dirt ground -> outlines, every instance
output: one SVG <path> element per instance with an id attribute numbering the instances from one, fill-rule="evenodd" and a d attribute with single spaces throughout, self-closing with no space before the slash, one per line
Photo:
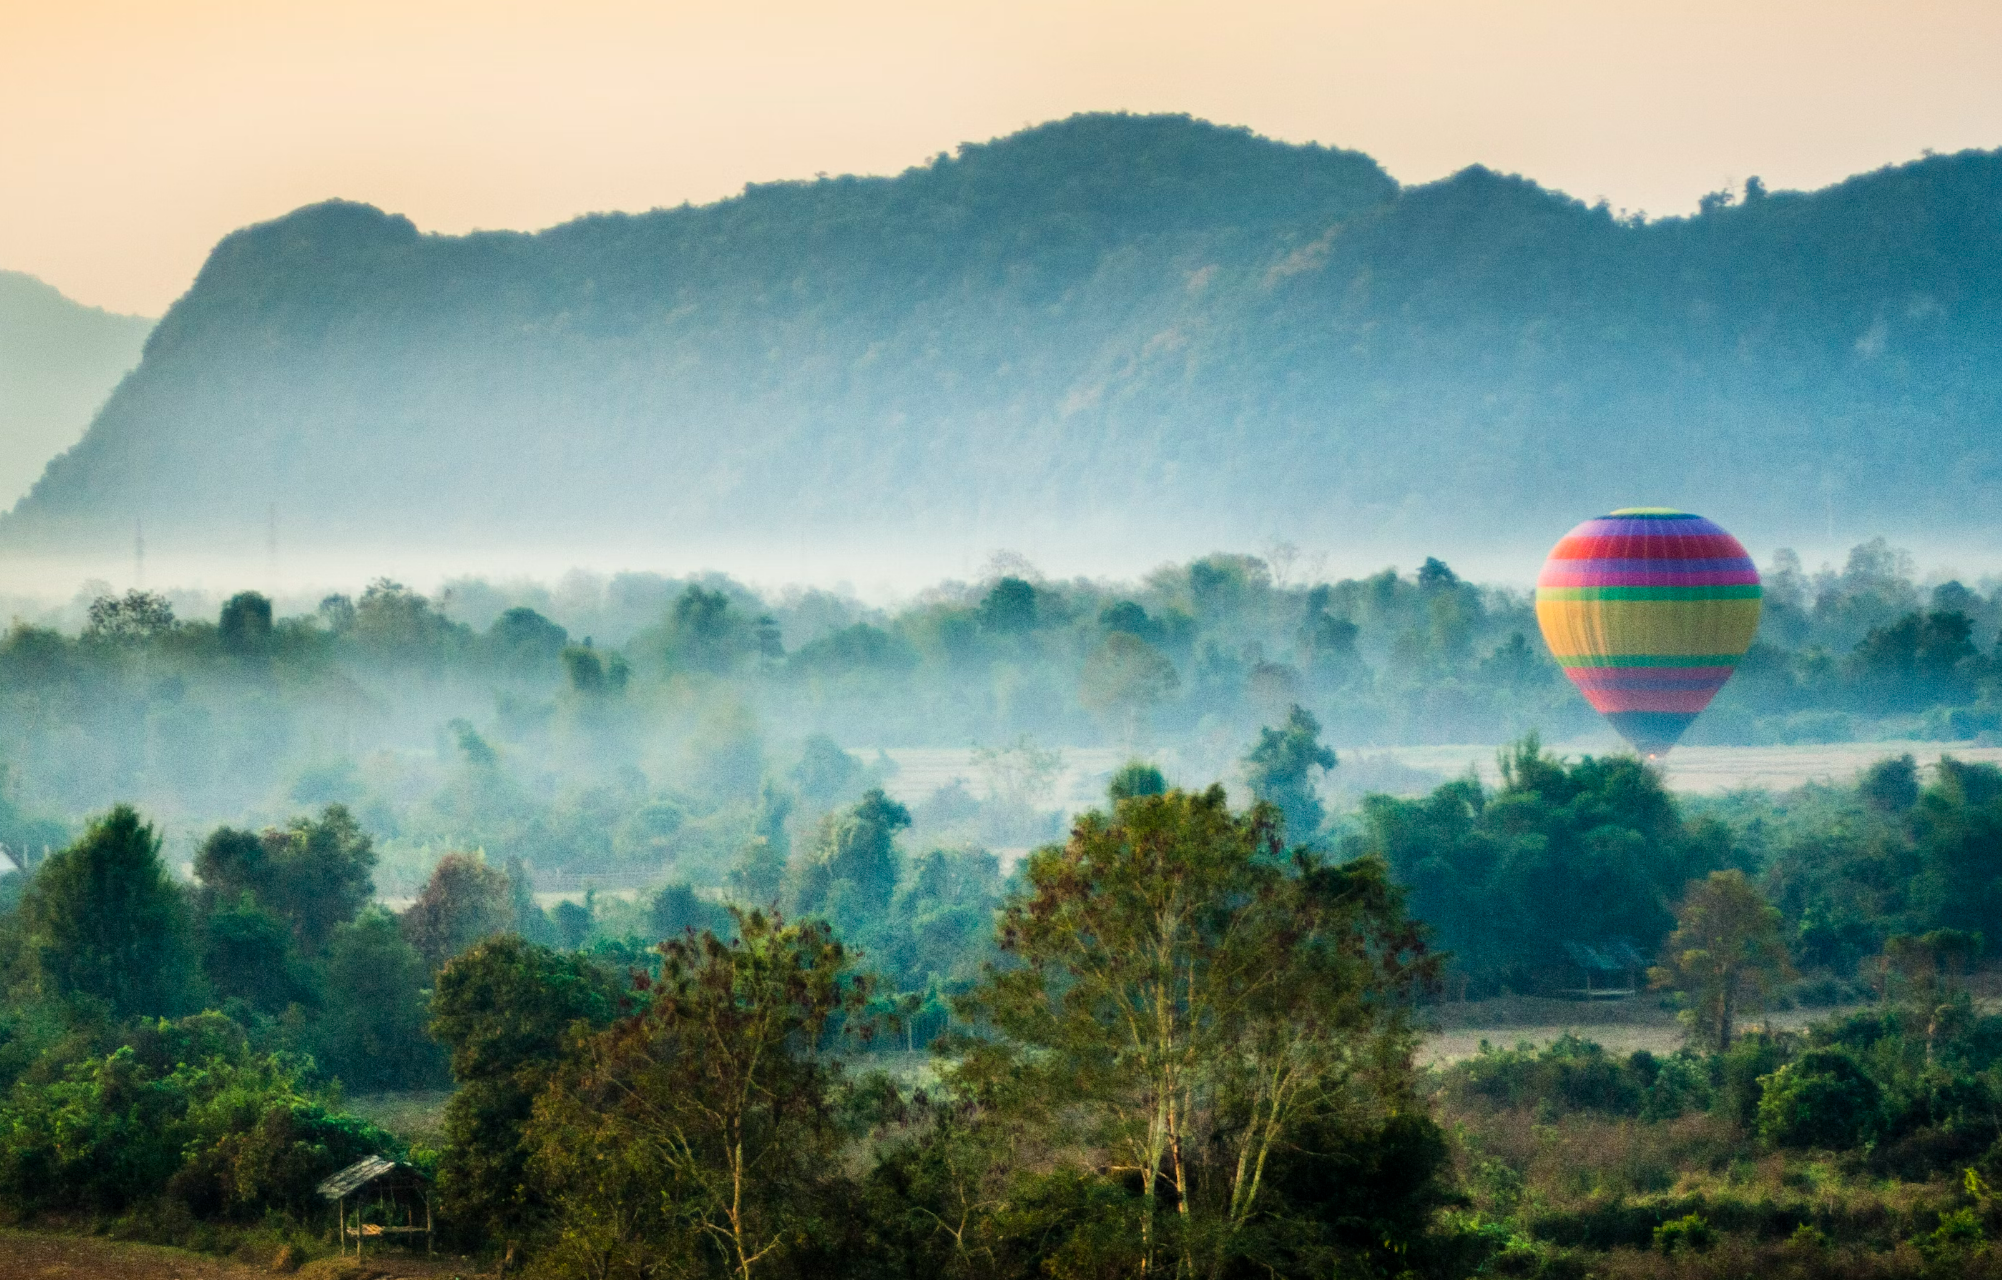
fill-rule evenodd
<path id="1" fill-rule="evenodd" d="M 269 1265 L 258 1266 L 184 1251 L 93 1237 L 0 1229 L 0 1280 L 248 1280 L 252 1277 L 268 1280 L 274 1273 Z M 462 1259 L 384 1258 L 368 1257 L 359 1265 L 351 1258 L 320 1258 L 291 1273 L 296 1280 L 446 1280 L 455 1276 L 472 1280 L 471 1264 Z"/>

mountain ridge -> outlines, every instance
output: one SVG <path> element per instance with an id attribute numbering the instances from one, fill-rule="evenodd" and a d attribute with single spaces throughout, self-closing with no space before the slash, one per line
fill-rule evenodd
<path id="1" fill-rule="evenodd" d="M 1704 510 L 1753 538 L 1818 526 L 1834 503 L 1875 530 L 1982 533 L 2002 466 L 1991 445 L 2002 409 L 2002 158 L 1992 151 L 1930 157 L 1808 193 L 1748 191 L 1690 218 L 1638 222 L 1478 165 L 1435 183 L 1402 188 L 1360 153 L 1283 144 L 1185 117 L 1079 116 L 957 151 L 895 176 L 761 184 L 716 204 L 581 218 L 542 231 L 436 236 L 372 207 L 330 201 L 227 236 L 153 334 L 140 367 L 0 527 L 0 546 L 25 554 L 122 539 L 141 517 L 152 540 L 255 546 L 270 503 L 303 535 L 351 543 L 699 545 L 816 538 L 872 545 L 945 538 L 996 546 L 1039 533 L 1087 545 L 1159 538 L 1164 551 L 1285 536 L 1302 543 L 1473 545 L 1511 536 L 1546 543 L 1568 520 L 1641 497 Z"/>
<path id="2" fill-rule="evenodd" d="M 147 318 L 114 313 L 74 301 L 49 284 L 27 273 L 0 270 L 0 441 L 0 507 L 10 506 L 44 469 L 48 459 L 77 442 L 120 377 L 137 364 L 144 339 L 154 322 Z"/>

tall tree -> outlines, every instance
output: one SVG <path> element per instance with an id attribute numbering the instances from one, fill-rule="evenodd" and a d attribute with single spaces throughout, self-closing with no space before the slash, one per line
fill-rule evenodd
<path id="1" fill-rule="evenodd" d="M 889 905 L 902 871 L 895 836 L 912 824 L 910 811 L 877 788 L 869 790 L 851 809 L 824 819 L 819 837 L 800 878 L 796 900 L 802 911 L 828 910 L 853 923 L 872 917 Z"/>
<path id="2" fill-rule="evenodd" d="M 1294 704 L 1283 728 L 1261 728 L 1259 739 L 1244 760 L 1246 779 L 1255 798 L 1275 805 L 1283 816 L 1287 837 L 1299 843 L 1314 839 L 1325 815 L 1318 793 L 1316 771 L 1324 772 L 1337 766 L 1336 752 L 1320 743 L 1320 723 L 1311 713 Z"/>
<path id="3" fill-rule="evenodd" d="M 429 976 L 422 958 L 400 934 L 394 917 L 377 906 L 335 929 L 324 952 L 321 1004 L 312 1026 L 320 1066 L 355 1093 L 415 1089 L 437 1085 L 445 1067 L 438 1045 L 425 1033 L 429 1016 L 424 992 Z"/>
<path id="4" fill-rule="evenodd" d="M 530 1183 L 524 1134 L 535 1100 L 562 1061 L 573 1026 L 604 1026 L 612 1020 L 618 998 L 611 979 L 583 957 L 556 953 L 513 935 L 488 939 L 450 962 L 438 976 L 432 1004 L 431 1034 L 450 1051 L 452 1075 L 460 1086 L 447 1105 L 444 1122 L 447 1143 L 440 1171 L 440 1191 L 448 1211 L 476 1234 L 508 1243 L 535 1227 L 541 1198 Z"/>
<path id="5" fill-rule="evenodd" d="M 268 652 L 273 637 L 273 614 L 271 600 L 257 592 L 247 591 L 233 595 L 220 610 L 218 629 L 220 642 L 227 653 L 243 658 L 255 658 Z"/>
<path id="6" fill-rule="evenodd" d="M 1655 986 L 1684 991 L 1691 1004 L 1685 1015 L 1695 1039 L 1720 1053 L 1730 1048 L 1738 1019 L 1749 1009 L 1756 1009 L 1774 984 L 1792 975 L 1781 931 L 1781 917 L 1738 870 L 1713 871 L 1706 879 L 1692 882 L 1676 914 L 1677 927 L 1662 946 L 1662 964 L 1649 972 Z"/>
<path id="7" fill-rule="evenodd" d="M 1236 1250 L 1243 1229 L 1261 1208 L 1264 1173 L 1274 1153 L 1304 1119 L 1402 1095 L 1414 1038 L 1406 1012 L 1412 990 L 1431 981 L 1435 966 L 1378 859 L 1329 866 L 1304 853 L 1288 864 L 1269 809 L 1234 816 L 1219 786 L 1200 794 L 1139 795 L 1079 820 L 1067 844 L 1032 856 L 1023 888 L 1003 911 L 1000 945 L 1015 963 L 993 971 L 961 1010 L 998 1034 L 970 1043 L 958 1080 L 978 1093 L 1041 1110 L 1046 1121 L 1083 1116 L 1079 1142 L 1104 1150 L 1113 1167 L 1138 1177 L 1142 1200 L 1135 1268 L 1150 1274 L 1172 1247 L 1177 1270 L 1211 1272 Z M 1172 1206 L 1172 1230 L 1162 1220 L 1162 1205 Z"/>
<path id="8" fill-rule="evenodd" d="M 539 1163 L 554 1190 L 562 1249 L 589 1254 L 623 1270 L 697 1246 L 735 1280 L 751 1280 L 804 1243 L 816 1210 L 816 1191 L 835 1166 L 840 1142 L 828 1099 L 836 1068 L 820 1054 L 831 1032 L 860 1018 L 871 987 L 823 924 L 787 924 L 754 912 L 736 915 L 737 937 L 726 943 L 711 933 L 661 943 L 662 977 L 646 986 L 646 1009 L 590 1039 L 579 1065 L 559 1078 L 539 1103 L 532 1133 Z"/>
<path id="9" fill-rule="evenodd" d="M 160 838 L 130 807 L 121 805 L 94 821 L 75 843 L 43 861 L 23 896 L 21 910 L 26 953 L 45 995 L 99 1001 L 118 1017 L 172 1015 L 187 1011 L 196 1001 L 196 973 L 185 896 L 159 858 Z"/>

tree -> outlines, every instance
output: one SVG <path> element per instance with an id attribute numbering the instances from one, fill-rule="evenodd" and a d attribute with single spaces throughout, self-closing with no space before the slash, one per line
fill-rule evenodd
<path id="1" fill-rule="evenodd" d="M 547 945 L 555 940 L 555 930 L 548 916 L 536 901 L 532 875 L 526 863 L 520 857 L 509 857 L 505 871 L 509 886 L 514 932 L 530 941 Z"/>
<path id="2" fill-rule="evenodd" d="M 1857 784 L 1858 796 L 1869 810 L 1888 815 L 1899 815 L 1908 811 L 1919 801 L 1920 789 L 1916 759 L 1910 754 L 1880 760 L 1864 771 Z"/>
<path id="3" fill-rule="evenodd" d="M 817 733 L 808 736 L 803 745 L 802 758 L 790 773 L 801 798 L 810 808 L 823 810 L 840 800 L 863 774 L 863 765 L 827 735 Z"/>
<path id="4" fill-rule="evenodd" d="M 1685 821 L 1675 798 L 1643 763 L 1627 753 L 1567 762 L 1545 752 L 1534 734 L 1500 752 L 1501 785 L 1490 789 L 1473 777 L 1453 780 L 1416 799 L 1373 794 L 1363 800 L 1360 831 L 1342 841 L 1344 855 L 1376 854 L 1386 859 L 1396 882 L 1408 886 L 1414 913 L 1428 922 L 1459 972 L 1484 991 L 1557 987 L 1571 970 L 1564 943 L 1646 946 L 1675 927 L 1670 907 L 1690 880 L 1726 863 L 1731 852 L 1729 833 L 1713 823 Z"/>
<path id="5" fill-rule="evenodd" d="M 1121 767 L 1113 776 L 1108 785 L 1108 798 L 1113 803 L 1136 798 L 1164 794 L 1168 789 L 1165 777 L 1157 766 L 1136 759 Z"/>
<path id="6" fill-rule="evenodd" d="M 430 1087 L 437 1083 L 445 1068 L 438 1045 L 425 1033 L 429 1012 L 424 988 L 428 977 L 423 959 L 401 935 L 394 917 L 377 906 L 335 929 L 327 945 L 322 970 L 321 1006 L 312 1024 L 321 1067 L 355 1093 Z"/>
<path id="7" fill-rule="evenodd" d="M 20 908 L 26 953 L 38 982 L 46 996 L 101 1002 L 116 1017 L 174 1015 L 194 1006 L 196 972 L 184 895 L 159 858 L 160 840 L 131 807 L 121 805 L 91 823 L 77 842 L 44 860 L 24 893 Z"/>
<path id="8" fill-rule="evenodd" d="M 373 872 L 377 859 L 371 839 L 344 805 L 327 805 L 316 820 L 298 816 L 286 827 L 255 833 L 222 826 L 212 833 L 198 850 L 194 865 L 206 902 L 234 903 L 247 894 L 260 906 L 288 924 L 305 954 L 318 954 L 335 927 L 352 919 L 374 896 Z"/>
<path id="9" fill-rule="evenodd" d="M 537 673 L 547 669 L 564 653 L 569 637 L 567 630 L 530 608 L 518 606 L 506 610 L 490 626 L 483 640 L 496 663 L 506 669 L 525 674 Z"/>
<path id="10" fill-rule="evenodd" d="M 998 580 L 982 600 L 978 612 L 981 628 L 991 633 L 1005 635 L 1020 635 L 1032 631 L 1037 625 L 1037 593 L 1033 584 L 1019 577 L 1007 576 Z"/>
<path id="11" fill-rule="evenodd" d="M 1319 742 L 1320 726 L 1314 715 L 1294 704 L 1282 729 L 1264 728 L 1250 753 L 1245 757 L 1246 779 L 1254 798 L 1273 804 L 1282 813 L 1289 837 L 1299 842 L 1314 839 L 1325 815 L 1317 793 L 1314 770 L 1331 770 L 1337 766 L 1336 753 Z"/>
<path id="12" fill-rule="evenodd" d="M 761 835 L 752 837 L 739 852 L 736 863 L 728 873 L 728 882 L 739 901 L 750 906 L 771 907 L 776 904 L 783 889 L 786 870 L 786 856 L 771 838 Z"/>
<path id="13" fill-rule="evenodd" d="M 83 637 L 88 640 L 119 643 L 128 643 L 145 641 L 174 630 L 176 622 L 172 606 L 162 595 L 135 589 L 130 591 L 123 597 L 100 596 L 89 607 Z"/>
<path id="14" fill-rule="evenodd" d="M 1007 1099 L 1054 1124 L 1069 1107 L 1085 1121 L 1073 1140 L 1105 1150 L 1114 1169 L 1137 1177 L 1141 1198 L 1136 1270 L 1150 1273 L 1168 1241 L 1178 1250 L 1177 1271 L 1211 1273 L 1238 1249 L 1246 1226 L 1263 1208 L 1263 1182 L 1269 1161 L 1306 1119 L 1360 1109 L 1402 1096 L 1409 1078 L 1409 995 L 1432 980 L 1436 967 L 1378 859 L 1331 866 L 1302 851 L 1289 866 L 1269 807 L 1233 816 L 1220 786 L 1195 796 L 1177 791 L 1125 800 L 1114 813 L 1080 817 L 1067 844 L 1032 855 L 1023 889 L 1004 907 L 999 936 L 1012 965 L 993 970 L 960 1010 L 996 1035 L 969 1043 L 956 1080 L 985 1099 Z M 1174 1230 L 1161 1223 L 1162 1203 L 1173 1206 Z"/>
<path id="15" fill-rule="evenodd" d="M 233 904 L 218 904 L 204 914 L 200 930 L 202 971 L 214 996 L 220 1000 L 239 999 L 260 1013 L 276 1014 L 293 1004 L 316 1003 L 309 976 L 298 960 L 292 929 L 246 895 Z"/>
<path id="16" fill-rule="evenodd" d="M 691 583 L 676 601 L 670 613 L 668 657 L 673 664 L 687 669 L 720 674 L 731 668 L 742 653 L 755 647 L 755 639 L 750 635 L 744 619 L 731 611 L 729 597 L 720 590 L 711 591 Z"/>
<path id="17" fill-rule="evenodd" d="M 655 939 L 675 938 L 689 932 L 727 931 L 729 916 L 723 908 L 698 896 L 692 886 L 685 882 L 676 882 L 663 887 L 654 897 L 648 908 L 648 927 Z"/>
<path id="18" fill-rule="evenodd" d="M 736 1280 L 749 1280 L 804 1243 L 841 1143 L 828 1096 L 838 1068 L 820 1053 L 832 1033 L 855 1029 L 871 989 L 823 924 L 790 924 L 752 912 L 736 914 L 737 937 L 726 943 L 710 933 L 663 942 L 661 978 L 644 986 L 646 1008 L 589 1039 L 577 1064 L 564 1072 L 538 1102 L 531 1134 L 537 1165 L 552 1190 L 561 1251 L 589 1254 L 622 1269 L 640 1257 L 669 1258 L 700 1246 Z"/>
<path id="19" fill-rule="evenodd" d="M 1706 879 L 1692 882 L 1676 914 L 1677 927 L 1662 946 L 1663 963 L 1649 972 L 1653 986 L 1682 990 L 1691 1002 L 1685 1016 L 1695 1039 L 1721 1053 L 1730 1049 L 1738 1017 L 1749 1007 L 1757 1007 L 1772 986 L 1793 975 L 1781 935 L 1781 914 L 1764 900 L 1739 870 L 1713 871 Z"/>
<path id="20" fill-rule="evenodd" d="M 1171 696 L 1179 686 L 1179 677 L 1172 662 L 1140 637 L 1123 630 L 1114 630 L 1087 659 L 1080 678 L 1079 698 L 1088 709 L 1116 719 L 1128 743 L 1139 742 L 1147 715 L 1153 707 Z"/>
<path id="21" fill-rule="evenodd" d="M 616 652 L 601 656 L 586 640 L 586 644 L 568 646 L 560 650 L 560 657 L 571 689 L 581 697 L 587 699 L 615 698 L 624 692 L 630 677 L 630 669 L 624 658 Z"/>
<path id="22" fill-rule="evenodd" d="M 443 856 L 418 897 L 401 917 L 402 932 L 434 972 L 482 939 L 513 930 L 515 921 L 512 887 L 504 874 L 488 866 L 480 854 L 456 852 Z"/>
<path id="23" fill-rule="evenodd" d="M 564 1057 L 574 1027 L 601 1027 L 611 1022 L 618 1005 L 612 980 L 584 957 L 557 953 L 514 936 L 491 938 L 454 959 L 438 975 L 430 1027 L 432 1036 L 450 1052 L 451 1073 L 460 1086 L 447 1105 L 444 1120 L 447 1143 L 440 1169 L 440 1190 L 447 1212 L 478 1235 L 504 1240 L 520 1239 L 534 1225 L 540 1194 L 530 1183 L 524 1133 L 536 1100 Z"/>
<path id="24" fill-rule="evenodd" d="M 859 921 L 880 913 L 888 905 L 900 878 L 901 860 L 895 841 L 897 833 L 912 825 L 910 812 L 879 789 L 870 789 L 850 810 L 825 818 L 796 894 L 801 911 L 828 910 Z"/>
<path id="25" fill-rule="evenodd" d="M 257 592 L 247 591 L 232 596 L 220 610 L 218 630 L 220 643 L 226 652 L 239 657 L 257 657 L 269 651 L 273 634 L 273 616 L 271 600 Z"/>

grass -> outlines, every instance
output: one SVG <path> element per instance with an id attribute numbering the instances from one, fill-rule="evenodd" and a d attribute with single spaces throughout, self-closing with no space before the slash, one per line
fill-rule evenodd
<path id="1" fill-rule="evenodd" d="M 443 1111 L 452 1094 L 449 1090 L 391 1092 L 356 1095 L 345 1100 L 344 1109 L 377 1125 L 410 1144 L 436 1148 L 442 1144 Z"/>
<path id="2" fill-rule="evenodd" d="M 1779 1152 L 1765 1148 L 1722 1113 L 1694 1113 L 1654 1122 L 1582 1112 L 1552 1117 L 1532 1107 L 1489 1109 L 1440 1092 L 1438 1118 L 1452 1136 L 1460 1182 L 1472 1202 L 1459 1216 L 1463 1229 L 1482 1229 L 1515 1242 L 1487 1265 L 1488 1273 L 1635 1280 L 1757 1277 L 1761 1280 L 1926 1280 L 1946 1276 L 2002 1277 L 2002 1254 L 1988 1242 L 2002 1239 L 2002 1204 L 1953 1168 L 1924 1181 L 1901 1181 L 1873 1172 L 1867 1152 Z M 1699 1229 L 1657 1231 L 1694 1218 Z"/>

